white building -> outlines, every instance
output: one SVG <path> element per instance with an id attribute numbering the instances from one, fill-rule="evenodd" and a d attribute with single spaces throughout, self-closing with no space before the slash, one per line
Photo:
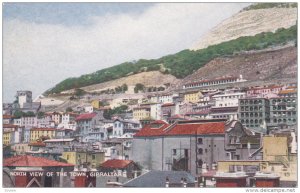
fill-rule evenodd
<path id="1" fill-rule="evenodd" d="M 30 91 L 17 91 L 17 95 L 18 101 L 20 108 L 23 108 L 24 103 L 32 103 L 32 92 Z"/>
<path id="2" fill-rule="evenodd" d="M 58 128 L 63 128 L 67 129 L 76 130 L 76 122 L 75 120 L 78 115 L 78 114 L 70 112 L 66 112 L 68 113 L 63 113 L 62 116 L 62 120 L 60 124 L 59 123 Z"/>
<path id="3" fill-rule="evenodd" d="M 210 86 L 220 85 L 225 84 L 229 84 L 234 83 L 247 81 L 244 79 L 243 78 L 241 74 L 239 77 L 233 76 L 228 76 L 220 77 L 212 79 L 206 79 L 194 82 L 192 82 L 188 83 L 183 86 L 184 89 L 192 88 L 196 88 Z"/>
<path id="4" fill-rule="evenodd" d="M 230 93 L 220 94 L 212 96 L 213 101 L 215 101 L 215 107 L 237 107 L 239 99 L 244 98 L 246 95 L 246 93 L 238 92 L 231 92 L 233 93 L 228 92 Z"/>
<path id="5" fill-rule="evenodd" d="M 125 120 L 118 118 L 116 119 L 115 119 L 113 123 L 113 127 L 112 134 L 111 133 L 110 138 L 119 138 L 125 134 L 128 133 L 136 133 L 141 127 L 141 126 L 140 122 L 132 120 Z"/>
<path id="6" fill-rule="evenodd" d="M 103 114 L 100 112 L 92 112 L 94 113 L 90 113 L 80 114 L 76 119 L 78 133 L 79 139 L 80 137 L 80 142 L 92 142 L 101 141 L 107 139 L 108 135 L 107 130 L 103 122 L 104 118 L 103 119 Z"/>
<path id="7" fill-rule="evenodd" d="M 159 103 L 153 103 L 155 104 L 151 104 L 150 107 L 150 115 L 152 119 L 156 120 L 160 120 L 162 119 L 162 115 L 161 104 Z"/>
<path id="8" fill-rule="evenodd" d="M 85 112 L 90 113 L 92 113 L 94 109 L 93 110 L 93 106 L 85 106 L 84 108 Z"/>
<path id="9" fill-rule="evenodd" d="M 22 117 L 21 120 L 21 126 L 24 126 L 26 128 L 31 128 L 36 127 L 38 126 L 37 117 L 35 116 L 30 117 L 32 116 L 28 117 Z"/>

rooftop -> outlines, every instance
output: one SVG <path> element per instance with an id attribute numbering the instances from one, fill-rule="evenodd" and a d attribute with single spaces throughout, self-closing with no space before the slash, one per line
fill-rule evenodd
<path id="1" fill-rule="evenodd" d="M 13 117 L 15 116 L 11 115 L 4 114 L 3 117 L 3 119 L 10 119 L 15 118 Z"/>
<path id="2" fill-rule="evenodd" d="M 75 165 L 71 164 L 56 161 L 48 159 L 41 157 L 36 157 L 28 155 L 24 155 L 20 156 L 15 156 L 10 158 L 4 159 L 4 161 L 3 166 L 10 167 L 71 167 Z"/>
<path id="3" fill-rule="evenodd" d="M 168 124 L 164 122 L 160 122 L 156 121 L 151 123 L 151 124 L 144 126 L 139 132 L 134 135 L 134 137 L 141 137 L 162 136 L 166 136 L 187 135 L 195 135 L 216 134 L 224 134 L 225 132 L 226 123 L 225 120 L 217 119 L 213 119 L 211 120 L 198 120 L 180 121 L 171 125 Z"/>
<path id="4" fill-rule="evenodd" d="M 84 114 L 80 114 L 76 119 L 76 121 L 84 120 L 88 120 L 91 119 L 97 115 L 97 113 L 86 113 Z"/>
<path id="5" fill-rule="evenodd" d="M 54 131 L 57 129 L 53 128 L 33 128 L 29 130 L 33 131 Z"/>
<path id="6" fill-rule="evenodd" d="M 195 182 L 195 178 L 189 173 L 185 171 L 150 171 L 140 176 L 129 181 L 122 186 L 127 187 L 165 187 L 166 180 L 168 177 L 170 185 L 175 184 L 181 185 L 181 181 L 182 179 L 186 179 L 187 184 L 194 184 Z"/>
<path id="7" fill-rule="evenodd" d="M 49 139 L 44 141 L 44 143 L 60 142 L 70 142 L 75 140 L 75 138 L 66 138 L 62 139 Z"/>
<path id="8" fill-rule="evenodd" d="M 112 168 L 114 169 L 125 168 L 130 164 L 134 162 L 131 160 L 127 160 L 111 159 L 113 160 L 108 160 L 101 164 L 101 167 L 106 168 Z"/>

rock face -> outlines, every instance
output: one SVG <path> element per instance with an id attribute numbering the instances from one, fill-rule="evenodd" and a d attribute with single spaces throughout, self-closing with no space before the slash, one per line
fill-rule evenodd
<path id="1" fill-rule="evenodd" d="M 229 75 L 237 75 L 235 76 L 243 75 L 243 78 L 250 80 L 272 80 L 289 79 L 297 81 L 297 49 L 298 48 L 294 47 L 281 48 L 283 49 L 264 51 L 243 53 L 235 56 L 227 57 L 217 58 L 211 61 L 201 68 L 194 73 L 190 75 L 183 79 L 182 85 L 188 82 L 194 81 L 203 78 L 209 79 Z"/>
<path id="2" fill-rule="evenodd" d="M 229 18 L 225 20 L 214 28 L 209 32 L 203 36 L 199 42 L 193 47 L 190 49 L 195 50 L 202 49 L 212 45 L 231 40 L 236 39 L 243 36 L 253 36 L 260 33 L 265 32 L 273 32 L 280 28 L 288 28 L 296 24 L 297 18 L 297 8 L 271 8 L 269 9 L 260 9 L 254 10 L 242 11 Z"/>

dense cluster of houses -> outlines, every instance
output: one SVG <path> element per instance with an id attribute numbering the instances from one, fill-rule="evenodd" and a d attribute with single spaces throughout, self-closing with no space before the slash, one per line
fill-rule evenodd
<path id="1" fill-rule="evenodd" d="M 58 187 L 164 187 L 258 187 L 296 186 L 297 180 L 297 84 L 270 85 L 251 87 L 233 87 L 231 83 L 247 81 L 241 77 L 228 76 L 209 80 L 203 80 L 186 84 L 183 88 L 176 91 L 160 92 L 153 94 L 141 93 L 137 94 L 138 99 L 119 98 L 112 100 L 106 100 L 94 98 L 87 101 L 87 105 L 74 107 L 63 112 L 44 111 L 41 103 L 33 102 L 31 91 L 18 91 L 16 102 L 9 104 L 3 104 L 3 134 L 4 180 L 7 179 L 6 186 L 29 187 L 35 186 Z M 59 173 L 68 172 L 63 176 L 54 176 L 32 177 L 16 176 L 12 177 L 11 172 L 21 172 L 26 173 L 37 170 L 43 173 L 54 171 Z M 105 115 L 109 110 L 116 107 L 115 100 L 119 101 L 118 105 L 126 105 L 127 109 L 121 113 L 115 114 L 109 119 Z M 229 85 L 226 89 L 208 86 L 215 85 Z M 79 173 L 84 173 L 84 175 L 73 175 Z"/>

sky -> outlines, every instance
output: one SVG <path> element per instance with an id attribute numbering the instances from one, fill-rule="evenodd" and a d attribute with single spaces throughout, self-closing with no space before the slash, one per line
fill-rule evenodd
<path id="1" fill-rule="evenodd" d="M 17 90 L 31 90 L 34 96 L 41 94 L 61 81 L 70 77 L 76 77 L 125 62 L 141 59 L 151 59 L 174 53 L 190 48 L 198 42 L 202 36 L 219 23 L 249 5 L 249 3 L 4 3 L 3 8 L 3 102 L 13 102 Z"/>

